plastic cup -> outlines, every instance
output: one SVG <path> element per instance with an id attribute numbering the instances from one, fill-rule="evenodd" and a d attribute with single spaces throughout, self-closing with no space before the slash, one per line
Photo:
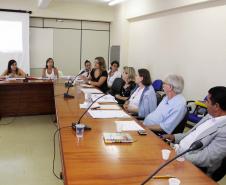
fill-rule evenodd
<path id="1" fill-rule="evenodd" d="M 84 131 L 85 125 L 83 124 L 77 124 L 76 127 L 76 135 L 78 139 L 78 140 L 83 138 Z"/>
<path id="2" fill-rule="evenodd" d="M 162 149 L 162 157 L 164 160 L 168 160 L 170 155 L 171 151 L 167 149 Z"/>
<path id="3" fill-rule="evenodd" d="M 167 181 L 169 181 L 169 185 L 180 185 L 181 181 L 177 178 L 171 178 Z"/>

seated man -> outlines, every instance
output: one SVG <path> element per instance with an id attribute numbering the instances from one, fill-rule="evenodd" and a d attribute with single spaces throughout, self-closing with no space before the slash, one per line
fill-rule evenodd
<path id="1" fill-rule="evenodd" d="M 208 175 L 211 175 L 218 168 L 219 168 L 224 157 L 226 157 L 226 87 L 219 86 L 211 88 L 208 92 L 207 102 L 206 102 L 209 115 L 205 116 L 195 127 L 188 132 L 184 134 L 166 135 L 163 136 L 164 139 L 168 139 L 175 142 L 179 144 L 179 149 L 178 147 L 177 153 L 181 153 L 190 147 L 193 142 L 199 140 L 203 143 L 203 147 L 201 149 L 194 151 L 185 154 L 185 158 L 190 161 L 194 164 L 201 168 L 205 168 Z"/>
<path id="2" fill-rule="evenodd" d="M 186 101 L 184 97 L 181 94 L 183 90 L 184 86 L 184 81 L 182 77 L 177 75 L 171 75 L 167 76 L 163 84 L 163 88 L 166 95 L 156 109 L 156 110 L 151 113 L 146 117 L 144 121 L 144 125 L 148 127 L 150 129 L 155 132 L 172 133 L 179 123 L 181 122 L 185 115 L 187 110 L 186 107 Z"/>

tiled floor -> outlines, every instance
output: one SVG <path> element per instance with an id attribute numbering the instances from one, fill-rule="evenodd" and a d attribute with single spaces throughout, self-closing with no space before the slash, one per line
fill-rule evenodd
<path id="1" fill-rule="evenodd" d="M 2 124 L 13 121 L 10 125 L 0 125 L 0 185 L 63 185 L 63 182 L 55 177 L 52 172 L 53 146 L 53 134 L 56 129 L 56 127 L 52 121 L 53 116 L 32 116 L 28 117 L 19 117 L 13 120 L 13 118 L 2 119 L 0 122 Z M 59 152 L 57 154 L 56 169 L 58 175 L 60 171 L 60 165 Z M 218 184 L 222 185 L 226 185 L 226 177 Z"/>
<path id="2" fill-rule="evenodd" d="M 11 124 L 7 125 L 0 125 L 0 185 L 63 185 L 63 182 L 55 177 L 52 172 L 53 146 L 53 134 L 56 128 L 56 127 L 52 121 L 53 116 L 33 116 L 29 117 L 19 117 L 14 120 Z M 3 124 L 11 121 L 14 118 L 5 118 L 0 121 L 0 124 Z M 56 169 L 59 173 L 60 169 L 60 165 L 59 155 L 57 155 L 57 164 Z"/>

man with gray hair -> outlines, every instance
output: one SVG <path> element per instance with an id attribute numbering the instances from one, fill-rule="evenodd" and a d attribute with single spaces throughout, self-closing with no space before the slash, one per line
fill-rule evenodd
<path id="1" fill-rule="evenodd" d="M 158 106 L 155 111 L 154 111 L 147 116 L 144 121 L 144 125 L 146 126 L 153 131 L 156 132 L 168 133 L 168 134 L 172 133 L 179 123 L 181 122 L 185 115 L 187 110 L 186 107 L 186 101 L 182 94 L 181 94 L 183 90 L 184 86 L 184 81 L 182 77 L 178 75 L 171 74 L 166 77 L 163 83 L 163 89 L 166 94 L 166 95 Z"/>

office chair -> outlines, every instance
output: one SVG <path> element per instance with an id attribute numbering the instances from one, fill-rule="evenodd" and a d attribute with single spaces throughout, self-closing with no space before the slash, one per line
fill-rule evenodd
<path id="1" fill-rule="evenodd" d="M 198 101 L 190 100 L 192 101 L 187 101 L 187 106 L 189 110 L 188 116 L 188 120 L 191 124 L 186 123 L 188 124 L 186 126 L 189 128 L 191 128 L 196 124 L 208 113 L 206 104 L 203 102 L 206 100 L 206 96 L 203 101 Z"/>
<path id="2" fill-rule="evenodd" d="M 153 87 L 155 91 L 162 91 L 163 81 L 159 79 L 155 80 L 154 80 L 152 84 Z"/>
<path id="3" fill-rule="evenodd" d="M 211 178 L 215 181 L 217 182 L 221 180 L 226 174 L 226 157 L 225 157 L 222 162 L 220 167 L 212 174 Z"/>
<path id="4" fill-rule="evenodd" d="M 115 96 L 117 94 L 121 94 L 122 89 L 125 83 L 123 79 L 121 78 L 116 78 L 113 83 L 109 92 L 109 94 L 112 94 L 110 95 Z"/>
<path id="5" fill-rule="evenodd" d="M 219 168 L 215 170 L 215 171 L 211 176 L 212 179 L 216 182 L 220 181 L 226 174 L 226 156 L 222 161 L 222 162 Z M 205 173 L 207 173 L 207 168 L 203 167 L 197 167 Z"/>
<path id="6" fill-rule="evenodd" d="M 159 105 L 159 104 L 162 100 L 165 95 L 165 94 L 162 87 L 163 87 L 163 81 L 159 79 L 158 79 L 154 81 L 153 81 L 152 85 L 156 93 L 157 101 L 157 105 Z"/>

